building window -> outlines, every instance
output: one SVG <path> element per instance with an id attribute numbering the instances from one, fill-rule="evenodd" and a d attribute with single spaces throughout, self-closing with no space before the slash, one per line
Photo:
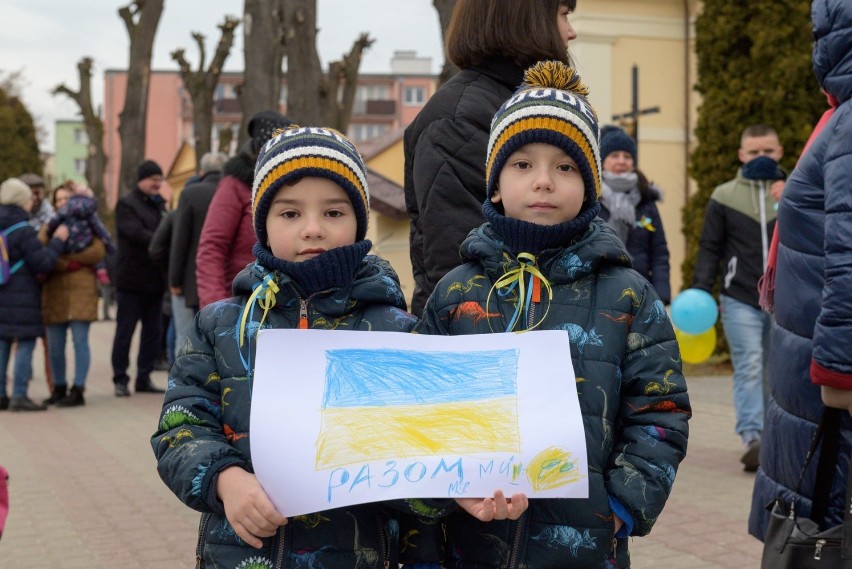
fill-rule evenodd
<path id="1" fill-rule="evenodd" d="M 75 145 L 76 144 L 84 145 L 88 145 L 88 138 L 85 130 L 81 128 L 75 128 L 73 132 L 73 137 Z"/>
<path id="2" fill-rule="evenodd" d="M 426 96 L 424 87 L 405 87 L 404 92 L 404 103 L 408 105 L 424 105 Z"/>
<path id="3" fill-rule="evenodd" d="M 357 143 L 375 138 L 388 131 L 388 126 L 381 124 L 356 124 L 350 126 L 348 135 Z"/>
<path id="4" fill-rule="evenodd" d="M 78 158 L 74 160 L 74 169 L 77 174 L 82 176 L 85 175 L 86 160 L 84 159 Z"/>
<path id="5" fill-rule="evenodd" d="M 388 100 L 390 97 L 390 91 L 388 85 L 359 85 L 356 90 L 356 101 L 381 100 Z"/>

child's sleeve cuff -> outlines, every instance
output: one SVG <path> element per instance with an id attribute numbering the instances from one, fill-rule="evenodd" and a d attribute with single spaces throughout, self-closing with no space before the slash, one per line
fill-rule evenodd
<path id="1" fill-rule="evenodd" d="M 616 538 L 625 538 L 630 536 L 634 526 L 634 522 L 633 518 L 627 509 L 616 499 L 610 496 L 609 495 L 608 499 L 611 510 L 616 515 L 625 523 L 615 535 Z"/>

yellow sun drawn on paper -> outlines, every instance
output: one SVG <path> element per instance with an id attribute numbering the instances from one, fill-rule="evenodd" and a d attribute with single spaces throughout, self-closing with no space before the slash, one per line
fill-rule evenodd
<path id="1" fill-rule="evenodd" d="M 553 489 L 579 481 L 580 475 L 578 464 L 571 457 L 571 452 L 557 447 L 548 447 L 536 455 L 529 464 L 527 468 L 527 478 L 534 491 L 539 491 Z"/>

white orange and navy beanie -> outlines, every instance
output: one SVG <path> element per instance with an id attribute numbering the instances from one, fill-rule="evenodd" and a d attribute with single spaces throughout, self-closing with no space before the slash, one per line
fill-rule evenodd
<path id="1" fill-rule="evenodd" d="M 356 242 L 365 239 L 368 227 L 369 209 L 369 193 L 367 183 L 366 166 L 354 145 L 341 133 L 331 128 L 311 127 L 299 127 L 295 125 L 278 131 L 264 144 L 257 159 L 252 190 L 252 211 L 254 227 L 259 243 L 267 244 L 266 218 L 271 200 L 282 186 L 294 183 L 305 177 L 320 177 L 329 179 L 344 189 L 352 203 L 357 222 Z"/>
<path id="2" fill-rule="evenodd" d="M 583 209 L 588 209 L 596 202 L 601 190 L 601 160 L 599 146 L 599 128 L 597 114 L 587 99 L 589 91 L 574 68 L 557 61 L 542 61 L 525 70 L 523 83 L 510 99 L 503 104 L 492 119 L 488 146 L 486 167 L 487 201 L 492 197 L 501 171 L 509 156 L 523 146 L 532 143 L 546 143 L 560 148 L 576 162 L 583 179 L 587 198 Z"/>

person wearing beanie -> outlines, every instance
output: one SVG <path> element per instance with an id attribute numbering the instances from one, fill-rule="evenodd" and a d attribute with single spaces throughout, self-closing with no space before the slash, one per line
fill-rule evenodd
<path id="1" fill-rule="evenodd" d="M 387 262 L 368 254 L 372 244 L 366 238 L 369 214 L 369 195 L 365 164 L 351 141 L 333 129 L 291 127 L 277 132 L 261 147 L 255 169 L 250 202 L 256 261 L 234 278 L 232 298 L 221 300 L 202 308 L 171 371 L 159 428 L 151 440 L 161 478 L 185 504 L 206 516 L 199 539 L 202 565 L 219 567 L 311 565 L 328 569 L 397 566 L 399 545 L 383 504 L 368 504 L 320 512 L 321 524 L 309 525 L 287 521 L 276 511 L 251 471 L 250 414 L 257 333 L 261 329 L 318 329 L 408 332 L 416 321 L 405 309 L 405 301 L 395 273 Z M 362 554 L 365 549 L 383 553 L 367 562 Z"/>
<path id="2" fill-rule="evenodd" d="M 470 233 L 460 249 L 464 264 L 449 272 L 432 292 L 415 333 L 446 335 L 481 334 L 517 331 L 565 330 L 570 338 L 573 373 L 566 372 L 566 381 L 575 382 L 587 440 L 589 496 L 585 499 L 529 499 L 528 512 L 518 521 L 495 521 L 485 525 L 461 510 L 445 518 L 447 559 L 417 559 L 447 566 L 494 566 L 495 560 L 513 558 L 520 567 L 629 567 L 628 537 L 647 535 L 666 503 L 678 466 L 686 452 L 690 407 L 676 338 L 662 302 L 650 283 L 631 268 L 629 255 L 615 233 L 598 216 L 601 172 L 598 118 L 588 99 L 588 90 L 574 69 L 560 62 L 544 61 L 529 68 L 519 89 L 498 109 L 491 123 L 485 171 L 487 197 L 482 207 L 487 222 Z"/>
<path id="3" fill-rule="evenodd" d="M 662 191 L 650 182 L 636 166 L 637 147 L 632 137 L 618 127 L 612 126 L 602 130 L 600 149 L 602 161 L 602 184 L 600 217 L 613 229 L 626 247 L 631 257 L 634 269 L 651 282 L 663 302 L 669 305 L 671 298 L 669 252 L 661 217 L 656 202 L 662 201 Z"/>
<path id="4" fill-rule="evenodd" d="M 772 321 L 771 315 L 760 307 L 758 286 L 764 272 L 775 227 L 778 196 L 774 195 L 773 187 L 783 187 L 786 175 L 777 164 L 784 154 L 777 132 L 767 125 L 750 125 L 741 133 L 738 157 L 742 164 L 734 178 L 714 189 L 707 203 L 694 269 L 692 286 L 712 294 L 719 289 L 720 318 L 729 348 L 733 370 L 733 402 L 736 420 L 734 429 L 742 444 L 740 462 L 746 472 L 756 472 L 760 462 L 760 450 L 765 414 L 766 378 Z"/>
<path id="5" fill-rule="evenodd" d="M 8 279 L 0 285 L 0 411 L 44 411 L 46 407 L 32 401 L 27 395 L 29 379 L 32 375 L 32 358 L 36 338 L 45 336 L 41 313 L 41 289 L 38 277 L 49 273 L 55 266 L 69 234 L 67 226 L 59 225 L 46 247 L 39 241 L 35 230 L 29 222 L 33 201 L 33 195 L 28 185 L 17 178 L 10 178 L 0 184 L 0 230 L 4 238 L 4 261 L 8 263 Z M 17 345 L 14 358 L 11 398 L 7 390 L 7 369 L 15 342 Z"/>
<path id="6" fill-rule="evenodd" d="M 162 179 L 163 175 L 163 172 L 160 166 L 152 160 L 146 160 L 140 164 L 137 169 L 137 181 L 141 181 L 147 179 L 147 178 L 158 177 Z"/>
<path id="7" fill-rule="evenodd" d="M 149 257 L 148 248 L 155 232 L 165 215 L 165 202 L 158 192 L 164 180 L 162 170 L 157 163 L 151 160 L 146 160 L 137 167 L 137 184 L 129 193 L 118 200 L 115 211 L 115 224 L 117 236 L 116 273 L 114 280 L 117 304 L 116 325 L 111 357 L 113 372 L 114 393 L 118 397 L 130 396 L 128 368 L 130 363 L 131 342 L 137 323 L 141 323 L 141 330 L 134 388 L 136 393 L 162 393 L 163 389 L 156 386 L 149 375 L 155 370 L 155 362 L 161 346 L 161 329 L 163 296 L 166 289 L 165 272 L 162 265 Z"/>
<path id="8" fill-rule="evenodd" d="M 223 169 L 223 177 L 217 187 L 207 212 L 199 239 L 195 268 L 199 307 L 203 307 L 216 301 L 231 296 L 231 285 L 234 278 L 248 264 L 254 262 L 253 246 L 256 238 L 252 222 L 252 211 L 251 198 L 255 167 L 258 154 L 263 145 L 277 129 L 285 128 L 292 123 L 288 118 L 274 110 L 265 110 L 254 114 L 247 126 L 248 139 L 241 147 L 237 155 L 226 162 Z"/>
<path id="9" fill-rule="evenodd" d="M 524 69 L 541 59 L 570 63 L 569 45 L 577 36 L 571 22 L 579 0 L 498 1 L 494 0 L 455 0 L 452 15 L 446 31 L 446 57 L 460 70 L 429 99 L 404 132 L 404 182 L 406 209 L 410 217 L 409 245 L 414 281 L 411 309 L 416 316 L 421 315 L 427 299 L 439 280 L 460 263 L 457 252 L 469 231 L 483 224 L 482 202 L 485 198 L 483 180 L 490 121 L 496 111 L 514 92 L 523 79 Z"/>

